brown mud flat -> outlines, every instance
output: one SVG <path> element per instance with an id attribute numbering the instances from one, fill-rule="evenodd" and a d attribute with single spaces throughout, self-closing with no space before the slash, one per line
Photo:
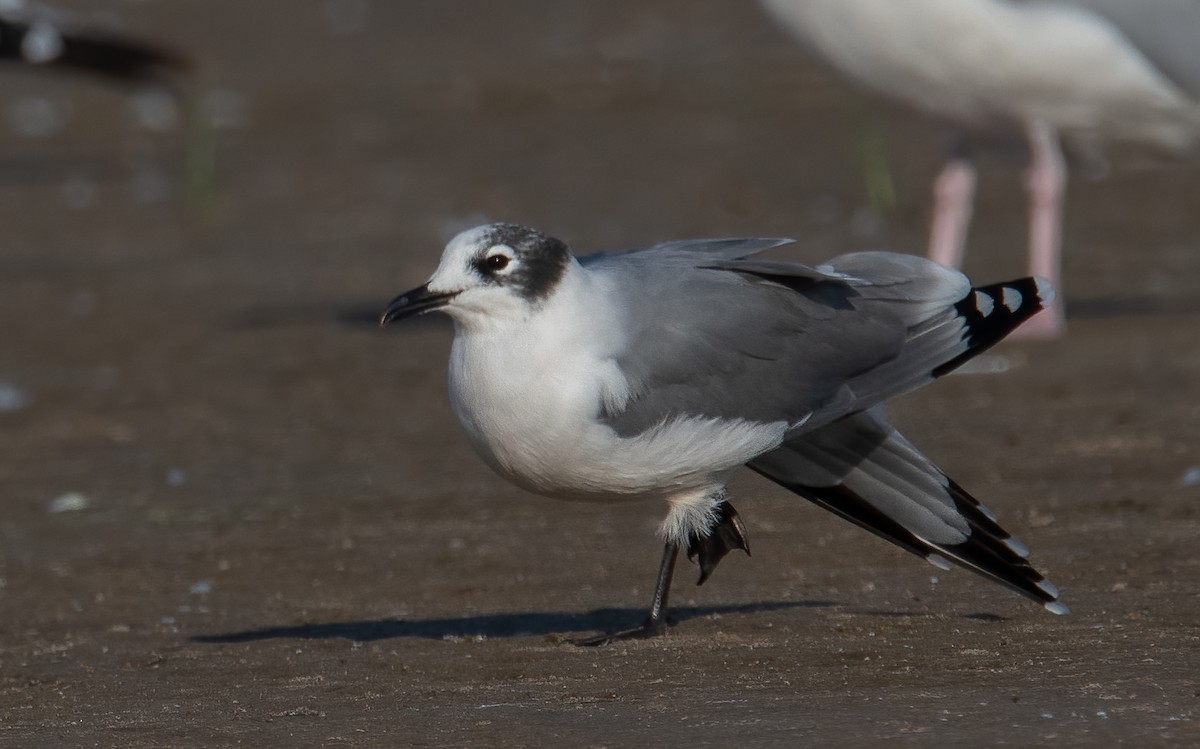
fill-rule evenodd
<path id="1" fill-rule="evenodd" d="M 216 187 L 201 209 L 185 207 L 181 136 L 136 130 L 122 92 L 4 71 L 2 103 L 40 95 L 71 103 L 67 123 L 40 139 L 7 131 L 0 150 L 0 503 L 0 746 L 729 746 L 1196 745 L 1200 740 L 1200 220 L 1197 176 L 1186 169 L 1117 172 L 1104 182 L 1073 184 L 1066 232 L 1070 337 L 1056 344 L 1005 344 L 1006 373 L 950 377 L 894 406 L 894 422 L 1026 542 L 1074 611 L 1059 618 L 963 571 L 942 573 L 751 475 L 733 485 L 755 556 L 732 555 L 701 589 L 683 566 L 673 589 L 679 625 L 663 639 L 578 650 L 562 638 L 635 623 L 648 601 L 657 559 L 658 506 L 585 507 L 527 496 L 491 475 L 467 448 L 444 400 L 449 327 L 433 320 L 381 333 L 370 321 L 389 297 L 427 277 L 451 231 L 490 218 L 544 226 L 587 251 L 686 236 L 785 234 L 801 239 L 791 256 L 817 261 L 854 247 L 920 250 L 937 152 L 936 129 L 905 113 L 876 108 L 811 66 L 746 3 L 380 3 L 204 2 L 144 2 L 124 8 L 123 21 L 191 49 L 241 125 L 220 131 Z M 1024 232 L 1019 162 L 987 159 L 968 270 L 980 282 L 1019 275 Z M 882 219 L 866 210 L 858 153 L 881 134 L 899 197 Z"/>

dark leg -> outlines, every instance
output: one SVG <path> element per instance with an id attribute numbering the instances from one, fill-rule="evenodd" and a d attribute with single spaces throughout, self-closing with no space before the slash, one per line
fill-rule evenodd
<path id="1" fill-rule="evenodd" d="M 698 561 L 700 573 L 697 585 L 704 584 L 723 557 L 731 550 L 738 549 L 750 554 L 744 525 L 732 505 L 723 500 L 716 507 L 717 521 L 704 537 L 693 533 L 687 540 L 687 553 L 689 560 Z"/>
<path id="2" fill-rule="evenodd" d="M 665 545 L 653 599 L 647 618 L 639 627 L 615 633 L 572 641 L 575 645 L 586 646 L 597 646 L 621 639 L 640 639 L 658 636 L 664 634 L 669 626 L 668 615 L 668 594 L 680 544 L 671 542 Z"/>

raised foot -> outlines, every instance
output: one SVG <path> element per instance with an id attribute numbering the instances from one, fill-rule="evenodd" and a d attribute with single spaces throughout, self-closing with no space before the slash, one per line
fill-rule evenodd
<path id="1" fill-rule="evenodd" d="M 699 562 L 700 574 L 697 585 L 704 584 L 723 557 L 735 548 L 750 554 L 744 525 L 733 506 L 723 500 L 715 509 L 717 520 L 706 536 L 692 535 L 687 539 L 687 555 L 690 561 Z"/>
<path id="2" fill-rule="evenodd" d="M 602 646 L 618 640 L 645 639 L 664 635 L 670 625 L 661 619 L 648 618 L 643 624 L 637 627 L 615 633 L 607 634 L 586 638 L 570 640 L 571 644 L 586 647 Z"/>

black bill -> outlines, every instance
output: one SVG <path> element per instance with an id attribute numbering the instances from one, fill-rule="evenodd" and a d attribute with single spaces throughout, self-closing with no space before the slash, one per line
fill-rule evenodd
<path id="1" fill-rule="evenodd" d="M 427 284 L 400 295 L 390 302 L 380 319 L 380 325 L 385 326 L 394 320 L 403 319 L 441 308 L 455 296 L 457 292 L 445 293 L 436 293 L 429 290 Z"/>

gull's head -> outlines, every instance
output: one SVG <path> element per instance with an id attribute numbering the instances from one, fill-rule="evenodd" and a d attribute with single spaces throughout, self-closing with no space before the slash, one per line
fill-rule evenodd
<path id="1" fill-rule="evenodd" d="M 446 247 L 437 270 L 425 285 L 396 297 L 388 306 L 381 319 L 381 324 L 439 309 L 463 323 L 485 318 L 518 317 L 526 315 L 552 294 L 572 261 L 571 255 L 565 243 L 531 228 L 515 224 L 495 223 L 460 232 Z"/>

